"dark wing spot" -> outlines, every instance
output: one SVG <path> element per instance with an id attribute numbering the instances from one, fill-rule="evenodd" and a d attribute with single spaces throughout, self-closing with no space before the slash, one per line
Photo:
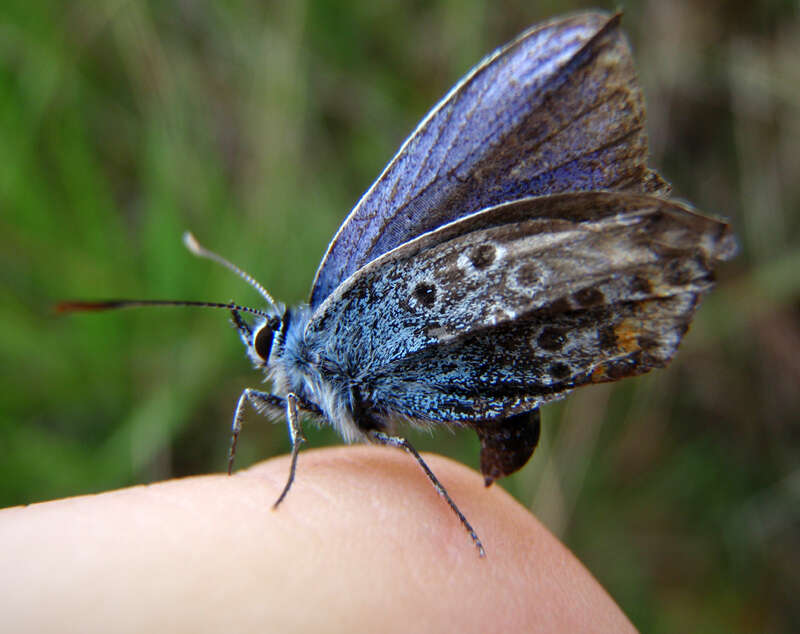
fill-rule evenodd
<path id="1" fill-rule="evenodd" d="M 576 292 L 573 295 L 574 300 L 581 306 L 585 307 L 589 306 L 602 305 L 605 301 L 605 295 L 598 289 L 591 287 L 587 287 Z"/>
<path id="2" fill-rule="evenodd" d="M 420 304 L 428 308 L 432 307 L 434 305 L 436 297 L 436 288 L 432 285 L 424 282 L 417 284 L 413 292 L 413 295 Z"/>
<path id="3" fill-rule="evenodd" d="M 560 329 L 552 327 L 545 327 L 542 331 L 537 340 L 539 347 L 548 351 L 559 351 L 566 341 L 565 333 Z"/>
<path id="4" fill-rule="evenodd" d="M 549 367 L 549 372 L 552 377 L 558 380 L 562 380 L 570 375 L 570 369 L 568 365 L 564 363 L 560 362 L 553 362 Z"/>
<path id="5" fill-rule="evenodd" d="M 616 348 L 617 344 L 617 337 L 614 328 L 610 326 L 602 327 L 598 330 L 598 342 L 602 350 L 612 350 Z"/>
<path id="6" fill-rule="evenodd" d="M 480 270 L 486 268 L 492 264 L 495 259 L 496 253 L 495 247 L 489 244 L 484 244 L 473 248 L 470 252 L 468 256 L 473 267 Z"/>
<path id="7" fill-rule="evenodd" d="M 635 295 L 641 294 L 648 295 L 652 294 L 652 284 L 644 275 L 636 274 L 631 278 L 629 287 L 631 292 Z"/>

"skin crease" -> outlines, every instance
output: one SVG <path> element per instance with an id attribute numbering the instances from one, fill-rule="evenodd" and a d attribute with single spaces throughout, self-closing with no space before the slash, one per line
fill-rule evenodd
<path id="1" fill-rule="evenodd" d="M 270 508 L 285 481 L 289 463 L 286 455 L 229 476 L 200 476 L 0 511 L 2 621 L 9 631 L 61 632 L 67 622 L 73 631 L 194 631 L 352 632 L 356 631 L 561 632 L 619 632 L 636 631 L 612 599 L 575 557 L 526 510 L 499 487 L 483 488 L 482 476 L 462 465 L 432 454 L 424 457 L 472 522 L 486 546 L 487 558 L 480 559 L 467 534 L 413 461 L 397 449 L 364 446 L 302 451 L 294 487 L 277 512 Z"/>

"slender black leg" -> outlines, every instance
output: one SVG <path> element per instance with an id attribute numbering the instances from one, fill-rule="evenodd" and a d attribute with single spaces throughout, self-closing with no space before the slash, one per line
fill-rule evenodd
<path id="1" fill-rule="evenodd" d="M 239 436 L 241 431 L 245 405 L 248 401 L 259 413 L 282 413 L 286 408 L 286 400 L 280 397 L 267 393 L 248 388 L 244 390 L 239 398 L 235 411 L 232 426 L 232 432 L 228 463 L 228 474 L 231 475 Z"/>
<path id="2" fill-rule="evenodd" d="M 297 405 L 298 399 L 295 394 L 289 393 L 286 398 L 286 413 L 292 447 L 290 473 L 286 484 L 282 492 L 273 506 L 275 510 L 283 500 L 291 487 L 295 477 L 296 467 L 297 460 L 300 448 L 306 441 L 299 422 L 298 410 Z"/>
<path id="3" fill-rule="evenodd" d="M 372 431 L 369 436 L 380 444 L 402 449 L 415 458 L 431 482 L 438 493 L 449 505 L 467 531 L 478 550 L 480 558 L 485 556 L 485 551 L 481 541 L 473 528 L 463 513 L 459 509 L 446 490 L 415 449 L 406 439 L 399 437 L 391 436 L 379 431 Z"/>
<path id="4" fill-rule="evenodd" d="M 275 395 L 248 388 L 241 393 L 234 415 L 228 465 L 228 474 L 231 474 L 239 436 L 241 431 L 245 405 L 248 401 L 259 413 L 272 415 L 276 417 L 285 412 L 292 448 L 292 454 L 289 478 L 281 494 L 272 507 L 276 508 L 282 502 L 291 487 L 295 476 L 297 460 L 300 448 L 306 441 L 299 420 L 298 409 L 302 409 L 316 415 L 322 415 L 318 407 L 293 393 L 289 393 L 285 399 Z"/>

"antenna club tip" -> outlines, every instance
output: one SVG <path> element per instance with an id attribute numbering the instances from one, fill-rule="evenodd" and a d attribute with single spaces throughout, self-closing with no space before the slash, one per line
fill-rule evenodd
<path id="1" fill-rule="evenodd" d="M 186 248 L 195 255 L 198 255 L 203 251 L 198 241 L 190 231 L 185 231 L 183 235 L 183 242 Z"/>
<path id="2" fill-rule="evenodd" d="M 123 307 L 124 301 L 115 300 L 93 301 L 71 300 L 57 302 L 52 308 L 53 312 L 58 315 L 79 312 L 87 312 L 108 310 Z"/>

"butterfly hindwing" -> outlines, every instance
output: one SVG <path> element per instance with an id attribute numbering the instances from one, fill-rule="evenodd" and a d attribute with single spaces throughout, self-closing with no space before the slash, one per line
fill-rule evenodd
<path id="1" fill-rule="evenodd" d="M 478 210 L 519 198 L 577 190 L 622 190 L 663 193 L 669 189 L 657 175 L 646 168 L 647 150 L 644 107 L 627 41 L 619 28 L 619 15 L 587 13 L 536 26 L 482 62 L 437 105 L 412 134 L 372 187 L 366 192 L 335 236 L 318 270 L 309 303 L 314 309 L 346 278 L 368 262 L 415 237 Z"/>
<path id="2" fill-rule="evenodd" d="M 586 384 L 618 380 L 664 366 L 673 355 L 697 306 L 699 292 L 686 292 L 668 298 L 626 302 L 615 306 L 577 309 L 554 313 L 544 310 L 492 328 L 470 333 L 447 344 L 427 346 L 389 365 L 365 380 L 367 387 L 362 390 L 390 411 L 415 419 L 462 423 L 476 426 L 535 408 L 544 403 L 564 397 L 570 390 Z"/>
<path id="3" fill-rule="evenodd" d="M 673 355 L 703 293 L 712 287 L 714 265 L 732 255 L 735 245 L 727 224 L 696 214 L 681 204 L 648 195 L 600 192 L 580 192 L 526 199 L 487 209 L 422 236 L 387 253 L 352 275 L 316 310 L 305 330 L 305 338 L 331 372 L 349 377 L 366 405 L 379 403 L 384 411 L 418 420 L 472 423 L 500 418 L 531 409 L 585 383 L 615 380 L 663 366 Z"/>

